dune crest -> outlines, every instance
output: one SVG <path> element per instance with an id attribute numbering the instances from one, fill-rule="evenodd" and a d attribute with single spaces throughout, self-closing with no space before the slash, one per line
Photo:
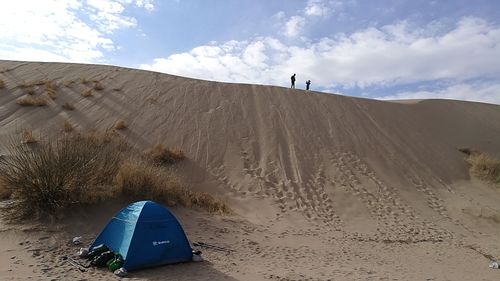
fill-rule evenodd
<path id="1" fill-rule="evenodd" d="M 500 210 L 496 203 L 500 197 L 492 187 L 470 179 L 464 156 L 457 148 L 469 147 L 500 158 L 500 105 L 447 100 L 425 100 L 409 103 L 387 102 L 270 86 L 211 82 L 145 71 L 108 66 L 0 61 L 0 79 L 5 82 L 5 88 L 0 90 L 0 140 L 5 141 L 10 134 L 24 128 L 49 136 L 62 133 L 64 121 L 69 120 L 76 130 L 103 130 L 115 127 L 118 121 L 126 125 L 118 132 L 137 148 L 143 150 L 160 143 L 183 150 L 188 160 L 178 168 L 194 188 L 224 197 L 244 222 L 218 221 L 220 229 L 235 228 L 222 235 L 233 246 L 243 244 L 242 257 L 263 268 L 255 272 L 250 264 L 231 267 L 240 273 L 223 272 L 233 278 L 245 280 L 277 279 L 292 280 L 324 280 L 335 277 L 350 280 L 389 276 L 409 280 L 423 280 L 428 269 L 431 277 L 441 281 L 444 277 L 464 279 L 464 272 L 457 272 L 453 264 L 469 265 L 471 278 L 488 263 L 476 251 L 497 252 L 499 239 L 489 240 L 485 238 L 499 233 L 499 226 L 476 213 L 485 208 L 495 216 Z M 24 96 L 45 98 L 45 106 L 22 106 L 15 102 Z M 39 81 L 50 81 L 58 84 L 51 96 Z M 228 261 L 219 256 L 213 256 L 215 267 L 226 265 Z M 460 255 L 445 261 L 438 257 L 442 255 Z M 203 238 L 203 234 L 192 232 L 192 236 Z M 391 263 L 401 266 L 397 273 Z M 263 232 L 268 238 L 256 238 Z M 357 261 L 362 261 L 364 265 L 357 268 Z"/>

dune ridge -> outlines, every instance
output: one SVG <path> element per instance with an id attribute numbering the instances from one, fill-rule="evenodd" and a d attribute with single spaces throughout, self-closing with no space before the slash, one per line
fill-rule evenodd
<path id="1" fill-rule="evenodd" d="M 331 277 L 363 280 L 379 271 L 377 281 L 393 274 L 407 280 L 421 280 L 428 268 L 438 280 L 451 276 L 462 277 L 451 263 L 471 266 L 470 277 L 485 263 L 467 245 L 490 252 L 498 251 L 494 238 L 490 241 L 485 238 L 499 233 L 498 226 L 494 227 L 477 218 L 477 211 L 484 208 L 494 215 L 500 210 L 496 205 L 499 195 L 486 184 L 470 179 L 464 156 L 457 148 L 469 147 L 500 158 L 500 105 L 448 100 L 425 100 L 409 103 L 396 103 L 269 86 L 212 82 L 112 66 L 0 61 L 0 78 L 7 84 L 0 91 L 0 141 L 6 141 L 8 135 L 21 129 L 29 129 L 49 136 L 62 133 L 64 120 L 70 120 L 76 130 L 106 130 L 122 120 L 128 126 L 118 132 L 137 148 L 143 150 L 160 143 L 182 149 L 188 160 L 178 168 L 195 189 L 223 196 L 253 230 L 249 231 L 231 222 L 218 222 L 240 229 L 227 232 L 235 235 L 227 242 L 240 244 L 257 230 L 271 237 L 258 248 L 250 242 L 243 257 L 264 268 L 253 275 L 250 265 L 235 266 L 239 273 L 225 273 L 237 279 L 325 280 Z M 54 99 L 47 97 L 47 106 L 25 107 L 16 104 L 16 99 L 28 94 L 21 84 L 44 80 L 55 81 L 58 85 Z M 417 257 L 407 258 L 404 253 L 435 251 L 440 254 L 430 255 L 433 261 L 441 255 L 458 254 L 476 261 L 451 258 L 443 272 L 429 261 L 416 261 Z M 316 266 L 314 255 L 328 256 L 343 248 L 347 252 L 332 260 L 322 259 Z M 353 252 L 357 253 L 368 269 L 357 272 Z M 404 269 L 398 273 L 393 272 L 389 261 L 400 264 Z M 83 94 L 97 83 L 101 86 L 89 95 Z M 37 96 L 45 96 L 42 88 L 33 87 Z M 215 267 L 229 262 L 220 257 L 212 257 L 219 261 Z M 75 107 L 70 112 L 61 106 L 67 103 Z M 417 264 L 413 269 L 404 267 L 405 263 Z M 399 250 L 385 249 L 384 245 L 392 245 Z M 325 245 L 332 247 L 332 252 L 324 252 Z M 281 237 L 289 242 L 278 242 L 276 237 Z M 298 246 L 290 246 L 294 240 L 300 241 Z M 322 237 L 311 243 L 312 237 Z"/>

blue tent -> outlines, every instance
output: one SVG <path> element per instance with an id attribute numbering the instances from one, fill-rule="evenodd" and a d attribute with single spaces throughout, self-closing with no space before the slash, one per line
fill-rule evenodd
<path id="1" fill-rule="evenodd" d="M 91 245 L 91 249 L 97 245 L 104 244 L 112 251 L 121 254 L 125 261 L 123 267 L 128 270 L 132 270 L 147 267 L 180 262 L 191 261 L 192 257 L 192 250 L 185 234 L 181 226 L 177 220 L 168 209 L 152 201 L 141 201 L 130 204 L 115 215 Z"/>

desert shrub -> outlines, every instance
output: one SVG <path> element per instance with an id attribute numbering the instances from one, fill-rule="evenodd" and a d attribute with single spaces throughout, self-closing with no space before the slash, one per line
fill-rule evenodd
<path id="1" fill-rule="evenodd" d="M 2 80 L 0 78 L 0 89 L 4 89 L 6 87 L 6 83 Z"/>
<path id="2" fill-rule="evenodd" d="M 56 98 L 56 90 L 57 84 L 55 82 L 51 81 L 46 81 L 44 82 L 45 88 L 45 90 L 48 96 L 53 100 L 57 99 Z"/>
<path id="3" fill-rule="evenodd" d="M 155 198 L 153 199 L 171 206 L 179 205 L 187 207 L 195 207 L 215 213 L 230 213 L 228 206 L 221 200 L 206 193 L 194 192 L 181 183 L 174 171 L 165 167 L 156 166 L 144 161 L 138 160 L 127 160 L 120 168 L 116 178 L 117 188 L 122 194 L 135 200 Z"/>
<path id="4" fill-rule="evenodd" d="M 61 106 L 62 108 L 66 110 L 73 110 L 75 109 L 74 105 L 68 102 L 66 102 L 62 105 Z"/>
<path id="5" fill-rule="evenodd" d="M 8 148 L 9 158 L 0 158 L 0 173 L 4 185 L 0 189 L 16 199 L 6 212 L 11 218 L 39 217 L 46 215 L 58 215 L 75 206 L 93 204 L 108 199 L 123 196 L 136 200 L 141 199 L 155 200 L 172 206 L 177 205 L 198 208 L 216 213 L 231 213 L 225 202 L 208 194 L 195 192 L 183 185 L 173 170 L 168 167 L 156 165 L 146 160 L 130 160 L 132 151 L 125 141 L 117 133 L 106 132 L 104 133 L 68 134 L 56 140 L 39 140 L 37 145 L 28 145 L 13 141 Z"/>
<path id="6" fill-rule="evenodd" d="M 21 143 L 26 144 L 33 144 L 38 142 L 38 138 L 36 137 L 32 131 L 24 130 L 21 134 Z"/>
<path id="7" fill-rule="evenodd" d="M 81 81 L 81 83 L 86 85 L 91 83 L 92 81 L 86 78 L 82 78 Z"/>
<path id="8" fill-rule="evenodd" d="M 178 178 L 169 170 L 164 170 L 160 168 L 143 161 L 137 160 L 128 160 L 120 168 L 116 179 L 117 185 L 124 195 L 140 199 L 141 196 L 148 198 L 155 197 L 163 191 L 167 189 L 172 190 L 179 190 L 180 186 Z"/>
<path id="9" fill-rule="evenodd" d="M 90 88 L 85 90 L 84 91 L 82 94 L 83 97 L 89 97 L 93 95 L 93 89 Z"/>
<path id="10" fill-rule="evenodd" d="M 459 147 L 461 148 L 457 148 L 457 150 L 467 155 L 469 155 L 479 153 L 478 151 L 468 147 Z"/>
<path id="11" fill-rule="evenodd" d="M 22 106 L 42 106 L 47 105 L 47 100 L 42 97 L 37 97 L 27 96 L 23 96 L 25 97 L 18 98 L 16 101 L 16 103 Z"/>
<path id="12" fill-rule="evenodd" d="M 172 150 L 166 147 L 162 144 L 158 144 L 152 148 L 146 151 L 145 150 L 145 155 L 149 158 L 156 164 L 173 164 L 185 159 L 185 156 L 183 151 L 179 149 L 176 149 Z"/>
<path id="13" fill-rule="evenodd" d="M 500 160 L 496 159 L 495 158 L 483 153 L 473 153 L 467 158 L 467 162 L 471 165 L 470 170 L 472 174 L 481 179 L 498 184 L 500 184 Z"/>
<path id="14" fill-rule="evenodd" d="M 97 91 L 101 91 L 105 88 L 104 87 L 101 82 L 97 81 L 96 82 L 95 80 L 93 89 Z"/>
<path id="15" fill-rule="evenodd" d="M 20 216 L 49 213 L 50 214 L 67 208 L 72 205 L 94 203 L 113 196 L 113 179 L 119 167 L 121 156 L 114 147 L 112 142 L 108 142 L 104 139 L 93 136 L 76 135 L 70 137 L 66 136 L 54 141 L 41 141 L 37 146 L 31 147 L 12 143 L 9 149 L 10 158 L 0 160 L 0 173 L 5 183 L 12 188 L 14 196 L 18 199 L 15 208 Z"/>
<path id="16" fill-rule="evenodd" d="M 118 130 L 121 130 L 126 128 L 127 127 L 124 121 L 122 120 L 120 120 L 116 122 L 114 128 Z"/>
<path id="17" fill-rule="evenodd" d="M 74 82 L 73 80 L 66 80 L 68 81 L 64 81 L 63 85 L 68 88 L 71 88 L 73 86 Z"/>
<path id="18" fill-rule="evenodd" d="M 36 92 L 34 88 L 27 88 L 26 93 L 26 94 L 31 95 L 35 95 Z"/>
<path id="19" fill-rule="evenodd" d="M 40 86 L 45 84 L 49 82 L 47 79 L 44 79 L 30 83 L 33 85 L 35 85 Z"/>
<path id="20" fill-rule="evenodd" d="M 1 176 L 0 178 L 0 200 L 10 199 L 8 198 L 10 198 L 12 194 L 12 190 L 5 184 Z"/>
<path id="21" fill-rule="evenodd" d="M 122 152 L 129 152 L 131 148 L 130 147 L 126 140 L 119 135 L 119 134 L 115 132 L 110 130 L 111 131 L 100 132 L 96 132 L 88 133 L 84 136 L 95 138 L 103 142 L 108 143 L 112 143 L 113 146 L 117 151 Z"/>
<path id="22" fill-rule="evenodd" d="M 25 81 L 21 81 L 17 86 L 21 88 L 28 88 L 33 86 L 33 83 L 32 83 Z"/>
<path id="23" fill-rule="evenodd" d="M 42 80 L 41 83 L 44 83 L 41 85 L 44 85 L 46 90 L 53 90 L 55 91 L 57 87 L 57 83 L 53 81 L 46 80 Z"/>
<path id="24" fill-rule="evenodd" d="M 201 192 L 193 192 L 189 191 L 187 195 L 188 195 L 190 204 L 197 207 L 213 213 L 226 214 L 231 213 L 231 210 L 227 204 L 222 200 L 207 193 Z"/>
<path id="25" fill-rule="evenodd" d="M 53 100 L 55 100 L 57 97 L 55 93 L 56 92 L 48 91 L 46 92 L 48 97 Z"/>
<path id="26" fill-rule="evenodd" d="M 72 132 L 74 129 L 73 125 L 67 120 L 65 120 L 63 126 L 65 132 Z"/>

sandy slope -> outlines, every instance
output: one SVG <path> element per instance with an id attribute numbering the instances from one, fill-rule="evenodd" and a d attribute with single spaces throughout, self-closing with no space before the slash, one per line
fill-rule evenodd
<path id="1" fill-rule="evenodd" d="M 124 120 L 129 127 L 121 133 L 140 150 L 159 143 L 182 148 L 190 159 L 180 169 L 195 188 L 223 196 L 238 214 L 230 217 L 212 217 L 204 213 L 175 209 L 192 241 L 202 240 L 238 250 L 232 254 L 204 251 L 208 263 L 172 266 L 137 273 L 134 278 L 159 281 L 165 274 L 180 280 L 192 280 L 183 274 L 187 269 L 199 280 L 267 280 L 491 280 L 500 274 L 488 268 L 488 260 L 481 253 L 500 257 L 499 193 L 490 186 L 469 179 L 466 165 L 456 147 L 471 147 L 500 157 L 500 106 L 459 101 L 427 100 L 404 103 L 385 102 L 268 86 L 218 83 L 108 66 L 14 62 L 0 61 L 0 78 L 7 83 L 7 88 L 0 91 L 0 140 L 5 141 L 8 134 L 26 128 L 48 135 L 62 131 L 64 120 L 68 120 L 82 130 L 110 128 L 117 120 Z M 5 255 L 1 261 L 0 278 L 10 280 L 25 279 L 19 272 L 41 278 L 86 278 L 57 260 L 67 246 L 61 242 L 82 231 L 62 222 L 55 222 L 53 228 L 64 230 L 55 233 L 62 239 L 51 239 L 58 253 L 19 259 L 34 266 L 28 272 Z M 17 86 L 23 81 L 38 81 L 43 79 L 55 80 L 61 85 L 57 90 L 57 98 L 44 107 L 21 107 L 14 101 L 25 93 Z M 3 226 L 0 243 L 22 257 L 26 252 L 13 226 Z M 72 224 L 85 222 L 85 236 L 91 239 L 109 216 L 101 211 L 102 222 L 92 222 L 93 216 L 82 214 Z M 104 85 L 104 91 L 96 91 L 91 98 L 80 95 L 89 85 L 81 84 L 81 79 L 98 80 Z M 37 244 L 52 228 L 34 226 L 23 235 Z M 60 106 L 66 102 L 75 104 L 75 111 L 65 111 Z M 108 274 L 91 271 L 93 278 L 113 278 Z M 40 266 L 58 264 L 51 270 L 40 270 Z M 109 215 L 118 210 L 121 205 L 108 210 Z M 75 80 L 68 88 L 61 84 Z"/>

